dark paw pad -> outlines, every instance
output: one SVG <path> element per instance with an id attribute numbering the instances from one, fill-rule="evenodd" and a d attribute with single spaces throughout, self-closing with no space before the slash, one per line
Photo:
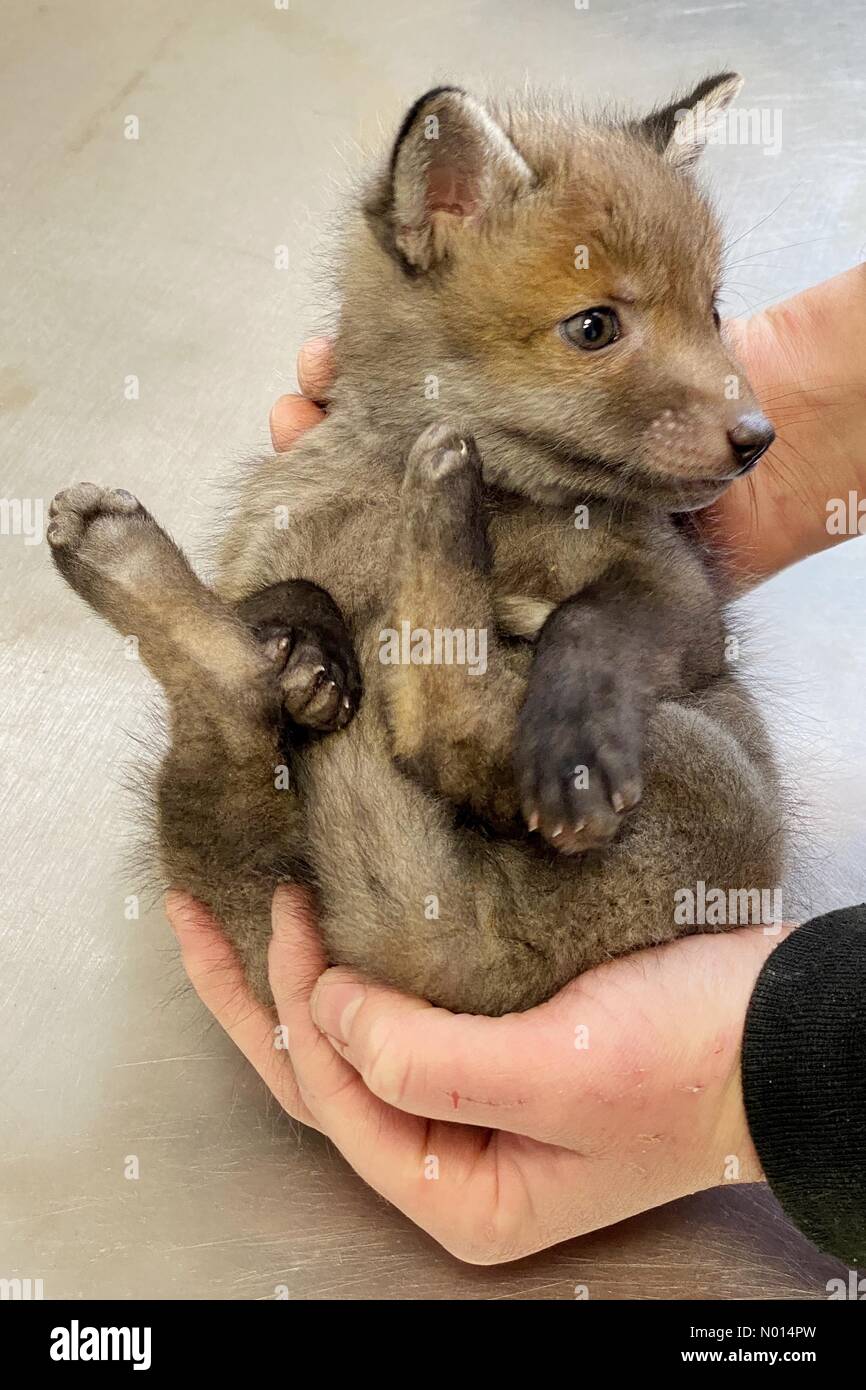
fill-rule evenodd
<path id="1" fill-rule="evenodd" d="M 321 634 L 303 629 L 289 628 L 270 634 L 262 645 L 278 673 L 283 707 L 288 717 L 296 724 L 322 731 L 332 731 L 344 728 L 353 718 L 358 706 L 360 691 L 360 679 L 351 645 L 341 649 Z"/>

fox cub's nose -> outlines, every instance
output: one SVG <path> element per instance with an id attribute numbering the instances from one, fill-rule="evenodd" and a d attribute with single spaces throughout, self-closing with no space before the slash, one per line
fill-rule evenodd
<path id="1" fill-rule="evenodd" d="M 738 473 L 745 473 L 755 466 L 758 461 L 772 444 L 775 438 L 775 431 L 769 419 L 759 410 L 742 416 L 728 432 L 729 441 L 739 466 Z"/>

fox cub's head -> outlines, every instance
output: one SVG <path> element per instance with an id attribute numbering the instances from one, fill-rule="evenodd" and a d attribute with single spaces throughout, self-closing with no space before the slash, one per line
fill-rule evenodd
<path id="1" fill-rule="evenodd" d="M 590 492 L 650 501 L 673 511 L 705 505 L 734 477 L 755 465 L 774 433 L 720 335 L 717 307 L 721 252 L 717 222 L 690 173 L 712 122 L 739 91 L 740 78 L 727 73 L 701 83 L 690 96 L 639 121 L 584 122 L 552 106 L 526 105 L 499 115 L 457 88 L 438 88 L 416 101 L 403 122 L 388 165 L 366 198 L 365 215 L 374 233 L 375 272 L 367 275 L 366 311 L 377 318 L 383 367 L 423 402 L 422 415 L 464 418 L 477 429 L 502 482 L 545 497 Z M 512 446 L 517 435 L 527 442 L 523 463 Z M 424 393 L 424 378 L 435 378 L 438 391 Z"/>

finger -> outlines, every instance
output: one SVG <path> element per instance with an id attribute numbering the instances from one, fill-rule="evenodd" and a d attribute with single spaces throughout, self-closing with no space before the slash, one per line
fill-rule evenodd
<path id="1" fill-rule="evenodd" d="M 552 1144 L 564 1144 L 594 1156 L 608 1149 L 616 1116 L 642 1104 L 647 1080 L 668 1077 L 683 1082 L 676 1098 L 686 1104 L 692 1092 L 705 1097 L 731 1064 L 731 1020 L 747 1002 L 760 965 L 781 939 L 747 927 L 721 936 L 694 936 L 602 965 L 576 979 L 543 1006 L 497 1019 L 451 1014 L 363 980 L 340 968 L 325 973 L 310 1002 L 313 1019 L 345 1061 L 351 1062 L 374 1094 L 408 1113 L 472 1124 L 483 1124 Z M 715 1046 L 727 1024 L 728 1047 Z M 701 1084 L 689 1089 L 698 1072 Z"/>
<path id="2" fill-rule="evenodd" d="M 252 995 L 235 952 L 206 908 L 188 894 L 170 890 L 166 898 L 167 915 L 178 939 L 185 968 L 196 993 L 259 1074 L 285 1110 L 295 1118 L 309 1124 L 316 1124 L 301 1101 L 286 1049 L 276 1046 L 283 1040 L 276 1031 L 273 1014 Z"/>
<path id="3" fill-rule="evenodd" d="M 574 1132 L 574 1112 L 582 1089 L 588 1087 L 598 1067 L 606 1064 L 613 1039 L 605 1046 L 603 1030 L 595 1037 L 591 1059 L 580 1045 L 584 1029 L 592 1029 L 595 1014 L 577 980 L 548 1003 L 524 1013 L 495 1018 L 455 1014 L 358 978 L 338 967 L 322 975 L 310 1004 L 313 1020 L 338 1054 L 355 1068 L 372 1094 L 407 1113 L 469 1125 L 483 1125 L 553 1143 Z M 569 1107 L 551 1104 L 551 1096 L 569 1094 Z"/>
<path id="4" fill-rule="evenodd" d="M 478 1192 L 473 1201 L 468 1192 L 469 1181 L 488 1184 L 488 1193 L 496 1192 L 485 1156 L 490 1136 L 470 1128 L 433 1124 L 389 1107 L 371 1093 L 353 1067 L 344 1060 L 314 1024 L 309 1009 L 309 997 L 324 962 L 312 914 L 287 913 L 283 889 L 278 889 L 274 899 L 273 932 L 269 961 L 270 980 L 281 1022 L 287 1027 L 291 1059 L 301 1096 L 317 1123 L 366 1182 L 447 1247 L 454 1232 L 461 1230 L 464 1204 L 473 1221 L 478 1208 Z M 431 1154 L 441 1175 L 439 1181 L 429 1179 Z"/>
<path id="5" fill-rule="evenodd" d="M 271 436 L 274 448 L 278 452 L 283 452 L 289 449 L 304 432 L 324 419 L 324 412 L 311 401 L 297 394 L 287 394 L 278 398 L 271 410 L 269 420 Z"/>
<path id="6" fill-rule="evenodd" d="M 310 340 L 303 345 L 298 355 L 297 366 L 297 375 L 300 388 L 304 396 L 313 401 L 325 400 L 333 380 L 334 371 L 332 342 L 329 338 L 322 336 Z"/>
<path id="7" fill-rule="evenodd" d="M 307 898 L 300 907 L 288 888 L 281 886 L 275 891 L 272 910 L 272 936 L 268 956 L 269 979 L 280 1022 L 286 1031 L 289 1053 L 298 1083 L 306 1102 L 313 1111 L 339 1094 L 348 1083 L 357 1084 L 357 1077 L 313 1025 L 309 1010 L 309 998 L 326 963 L 312 905 Z"/>
<path id="8" fill-rule="evenodd" d="M 354 1169 L 373 1188 L 460 1259 L 485 1264 L 517 1258 L 600 1224 L 604 1208 L 587 1176 L 586 1157 L 520 1136 L 411 1116 L 380 1101 L 315 1025 L 309 1008 L 309 994 L 324 958 L 312 918 L 289 920 L 282 910 L 279 889 L 274 902 L 274 931 L 270 961 L 270 977 L 281 1020 L 288 1023 L 292 1060 L 304 1099 L 319 1124 Z M 403 1018 L 442 1012 L 416 999 L 384 991 Z M 640 1209 L 640 1201 L 628 1208 L 616 1202 L 616 1215 Z M 572 1206 L 562 1195 L 587 1190 Z M 605 1183 L 614 1181 L 606 1168 Z"/>

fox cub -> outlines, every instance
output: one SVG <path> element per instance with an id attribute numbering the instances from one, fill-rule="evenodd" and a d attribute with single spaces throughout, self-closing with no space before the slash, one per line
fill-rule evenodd
<path id="1" fill-rule="evenodd" d="M 642 120 L 588 119 L 552 103 L 481 104 L 456 86 L 431 90 L 408 111 L 388 160 L 370 176 L 345 245 L 334 387 L 326 419 L 286 455 L 265 458 L 239 482 L 236 507 L 219 544 L 217 584 L 206 588 L 167 534 L 131 494 L 82 482 L 55 497 L 48 536 L 57 568 L 76 591 L 123 634 L 137 633 L 141 655 L 167 694 L 171 745 L 157 776 L 158 854 L 166 882 L 191 891 L 219 917 L 259 997 L 269 999 L 266 962 L 273 888 L 287 879 L 315 887 L 328 956 L 454 1010 L 493 1014 L 532 1006 L 599 961 L 697 929 L 676 921 L 675 893 L 699 880 L 722 890 L 775 887 L 780 873 L 783 816 L 771 750 L 753 700 L 725 658 L 724 588 L 681 515 L 708 505 L 767 450 L 774 433 L 722 338 L 716 306 L 721 257 L 718 226 L 691 173 L 709 126 L 740 88 L 738 77 L 724 73 Z"/>

